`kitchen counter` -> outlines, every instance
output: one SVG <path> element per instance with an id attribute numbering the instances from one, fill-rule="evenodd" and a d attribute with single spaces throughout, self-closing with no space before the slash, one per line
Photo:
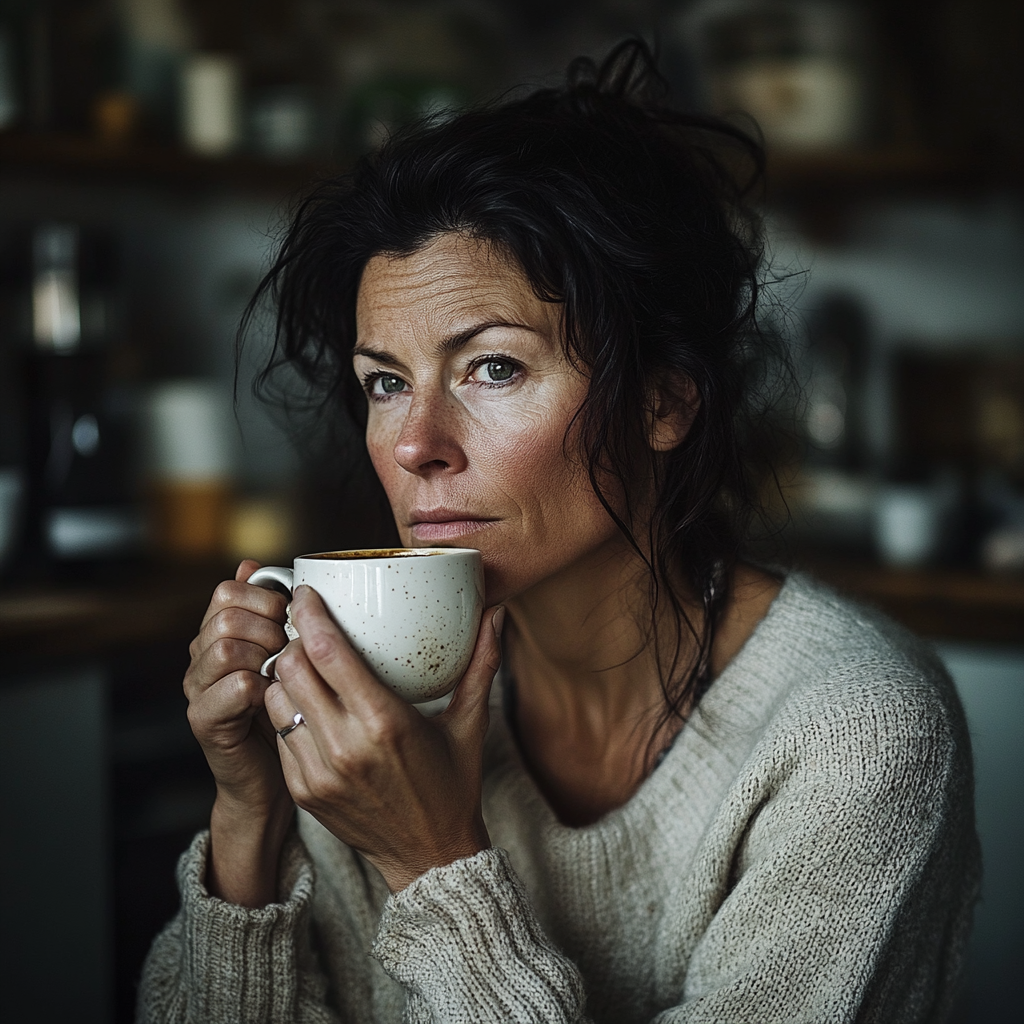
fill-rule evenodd
<path id="1" fill-rule="evenodd" d="M 172 566 L 156 564 L 134 570 L 115 582 L 102 585 L 56 585 L 0 589 L 0 646 L 6 651 L 7 668 L 58 661 L 100 658 L 121 648 L 193 638 L 216 583 L 233 575 L 233 567 L 222 562 Z M 1024 643 L 1024 576 L 994 576 L 958 569 L 900 569 L 880 566 L 869 561 L 823 556 L 799 558 L 797 564 L 838 590 L 879 608 L 916 633 L 937 639 L 998 643 Z"/>
<path id="2" fill-rule="evenodd" d="M 225 563 L 169 564 L 154 563 L 125 570 L 114 579 L 100 584 L 55 584 L 0 588 L 0 643 L 8 669 L 35 667 L 50 663 L 99 659 L 124 648 L 178 640 L 186 643 L 195 635 L 216 583 L 233 575 L 234 567 Z"/>
<path id="3" fill-rule="evenodd" d="M 987 574 L 965 569 L 941 568 L 899 568 L 876 565 L 869 560 L 842 559 L 831 557 L 813 557 L 799 560 L 798 564 L 839 591 L 882 610 L 915 633 L 934 639 L 1003 644 L 1024 644 L 1024 576 Z"/>

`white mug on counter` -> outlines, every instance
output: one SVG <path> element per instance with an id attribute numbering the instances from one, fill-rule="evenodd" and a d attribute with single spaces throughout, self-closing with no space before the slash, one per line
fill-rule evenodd
<path id="1" fill-rule="evenodd" d="M 295 557 L 292 568 L 269 566 L 258 569 L 247 582 L 266 587 L 277 583 L 291 594 L 296 586 L 306 584 L 317 592 L 334 620 L 377 678 L 409 703 L 425 703 L 448 694 L 463 676 L 472 655 L 484 605 L 484 583 L 481 556 L 475 548 L 393 548 L 325 552 Z M 263 676 L 272 677 L 279 651 L 260 668 Z M 298 637 L 289 619 L 285 628 L 290 640 Z"/>
<path id="2" fill-rule="evenodd" d="M 886 484 L 880 487 L 876 496 L 875 519 L 875 537 L 880 556 L 885 563 L 896 566 L 910 567 L 926 563 L 935 553 L 941 541 L 944 511 L 942 497 L 934 486 Z"/>

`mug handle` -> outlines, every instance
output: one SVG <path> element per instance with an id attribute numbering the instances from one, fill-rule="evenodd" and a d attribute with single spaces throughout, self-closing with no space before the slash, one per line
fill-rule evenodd
<path id="1" fill-rule="evenodd" d="M 249 577 L 247 583 L 269 589 L 274 589 L 266 585 L 273 583 L 285 588 L 290 599 L 293 591 L 293 570 L 287 567 L 271 566 L 266 566 L 258 569 Z M 283 651 L 283 647 L 282 650 L 270 656 L 263 664 L 260 669 L 260 673 L 263 677 L 272 679 L 276 681 L 278 677 L 274 667 L 277 660 Z M 290 620 L 290 602 L 286 609 L 288 617 L 284 627 L 286 635 L 290 641 L 298 638 L 298 634 Z"/>

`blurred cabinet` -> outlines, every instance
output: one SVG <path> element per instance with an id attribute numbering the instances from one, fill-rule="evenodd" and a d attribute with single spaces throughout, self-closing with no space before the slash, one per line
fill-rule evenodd
<path id="1" fill-rule="evenodd" d="M 0 685 L 0 719 L 6 724 L 4 741 L 0 746 L 0 813 L 5 825 L 0 851 L 0 913 L 5 925 L 0 931 L 0 981 L 4 989 L 5 1019 L 46 1024 L 74 1021 L 84 1024 L 105 1024 L 113 1018 L 113 930 L 109 860 L 112 841 L 107 751 L 107 685 L 102 667 L 7 674 Z"/>
<path id="2" fill-rule="evenodd" d="M 223 566 L 212 564 L 177 574 L 164 569 L 160 583 L 125 580 L 104 586 L 51 588 L 0 595 L 0 644 L 13 653 L 0 678 L 0 712 L 9 732 L 0 748 L 0 812 L 6 825 L 0 845 L 0 978 L 5 988 L 5 1019 L 43 1024 L 131 1024 L 141 963 L 156 933 L 174 916 L 178 903 L 174 872 L 177 859 L 199 829 L 207 826 L 214 793 L 205 759 L 188 726 L 182 679 L 188 664 L 188 645 Z"/>
<path id="3" fill-rule="evenodd" d="M 1020 966 L 1024 961 L 1024 893 L 1020 881 L 1019 855 L 1024 835 L 1024 648 L 942 643 L 936 646 L 955 682 L 965 710 L 975 754 L 976 817 L 983 850 L 983 875 L 981 901 L 976 909 L 963 993 L 952 1024 L 1010 1024 L 1021 1019 Z"/>

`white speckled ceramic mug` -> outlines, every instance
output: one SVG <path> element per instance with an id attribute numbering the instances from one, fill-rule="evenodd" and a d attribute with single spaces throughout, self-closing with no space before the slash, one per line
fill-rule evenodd
<path id="1" fill-rule="evenodd" d="M 335 622 L 380 681 L 410 703 L 422 703 L 444 696 L 454 688 L 467 668 L 474 647 L 483 608 L 484 584 L 480 553 L 473 548 L 401 548 L 326 552 L 295 557 L 293 569 L 271 566 L 258 569 L 247 581 L 257 586 L 281 585 L 291 594 L 294 588 L 305 583 L 318 593 Z M 276 653 L 260 669 L 265 676 L 272 676 Z M 298 636 L 289 621 L 285 628 L 290 640 Z"/>

